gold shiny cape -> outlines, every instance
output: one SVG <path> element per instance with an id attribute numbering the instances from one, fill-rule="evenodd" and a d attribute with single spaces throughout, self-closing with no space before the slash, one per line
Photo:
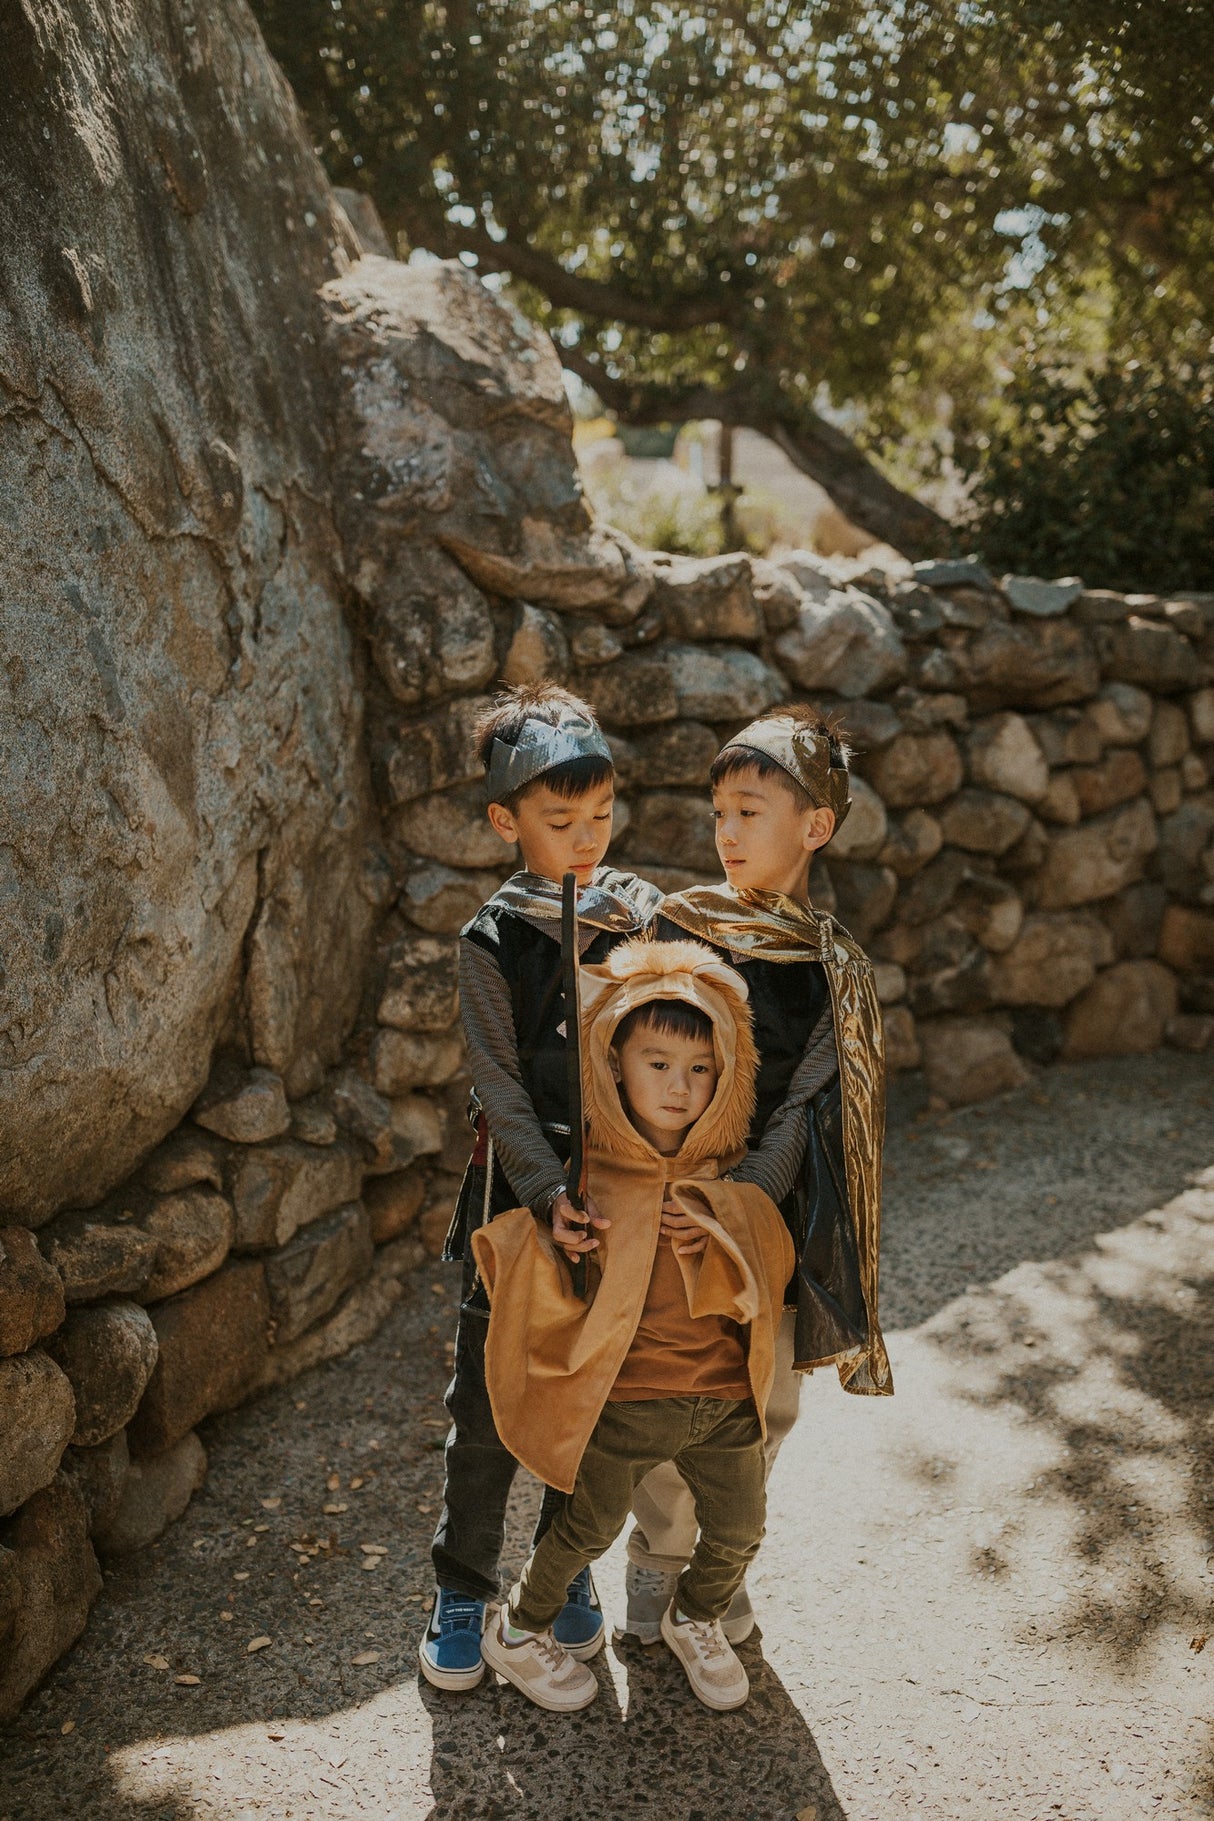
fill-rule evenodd
<path id="1" fill-rule="evenodd" d="M 797 1361 L 801 1370 L 835 1362 L 843 1388 L 857 1394 L 890 1395 L 893 1391 L 892 1374 L 878 1319 L 881 1172 L 885 1116 L 885 1058 L 883 1025 L 871 964 L 856 940 L 832 918 L 782 894 L 721 886 L 692 888 L 664 899 L 657 913 L 700 940 L 742 956 L 779 963 L 820 962 L 824 967 L 831 996 L 839 1058 L 845 1169 L 869 1331 L 867 1347 L 828 1359 Z"/>

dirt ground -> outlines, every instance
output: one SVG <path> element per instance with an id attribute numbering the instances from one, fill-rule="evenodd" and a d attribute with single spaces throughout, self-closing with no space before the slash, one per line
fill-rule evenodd
<path id="1" fill-rule="evenodd" d="M 456 1302 L 452 1268 L 430 1267 L 374 1342 L 205 1429 L 211 1475 L 185 1517 L 151 1554 L 111 1572 L 84 1637 L 0 1740 L 0 1821 L 337 1821 L 366 1815 L 380 1821 L 623 1821 L 957 1821 L 961 1816 L 1091 1821 L 1213 1815 L 1214 1549 L 1214 1061 L 1166 1054 L 1051 1071 L 1013 1098 L 936 1121 L 896 1104 L 890 1142 L 882 1303 L 898 1387 L 894 1400 L 849 1399 L 822 1373 L 806 1384 L 802 1417 L 773 1477 L 768 1539 L 751 1580 L 762 1633 L 743 1648 L 754 1691 L 746 1710 L 715 1718 L 697 1705 L 664 1648 L 610 1647 L 597 1659 L 601 1698 L 574 1720 L 540 1714 L 504 1685 L 441 1697 L 417 1680 L 415 1650 L 429 1588 L 428 1543 L 441 1491 L 442 1391 Z M 536 1490 L 519 1482 L 505 1566 L 520 1563 Z M 618 1544 L 598 1574 L 607 1612 L 621 1610 L 623 1560 Z"/>

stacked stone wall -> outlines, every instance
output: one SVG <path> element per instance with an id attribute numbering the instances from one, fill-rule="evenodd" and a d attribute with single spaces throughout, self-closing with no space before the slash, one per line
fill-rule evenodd
<path id="1" fill-rule="evenodd" d="M 7 1027 L 0 1233 L 0 1713 L 12 1712 L 84 1623 L 106 1559 L 147 1545 L 183 1510 L 207 1469 L 199 1423 L 372 1333 L 420 1259 L 439 1250 L 470 1143 L 454 963 L 458 929 L 515 861 L 488 826 L 469 728 L 500 682 L 564 679 L 595 703 L 613 742 L 621 785 L 613 856 L 671 888 L 716 876 L 705 772 L 720 742 L 766 706 L 804 697 L 836 710 L 856 749 L 852 815 L 815 867 L 812 888 L 875 956 L 894 1070 L 924 1068 L 930 1093 L 950 1105 L 1008 1089 L 1053 1059 L 1149 1049 L 1165 1041 L 1209 1053 L 1214 1016 L 1214 599 L 1119 596 L 943 563 L 846 581 L 812 556 L 694 560 L 643 553 L 591 518 L 581 495 L 559 362 L 548 340 L 460 266 L 362 257 L 240 5 L 214 8 L 208 81 L 239 67 L 223 118 L 258 117 L 263 161 L 239 159 L 243 214 L 223 191 L 224 147 L 201 135 L 218 201 L 209 203 L 185 127 L 209 106 L 198 70 L 188 106 L 163 76 L 192 46 L 123 47 L 128 117 L 140 118 L 140 82 L 179 123 L 153 237 L 248 268 L 235 291 L 270 365 L 233 377 L 203 474 L 183 454 L 160 475 L 167 505 L 122 494 L 79 423 L 55 417 L 57 346 L 30 353 L 12 420 L 25 445 L 72 450 L 70 583 L 86 606 L 5 674 L 17 693 L 32 655 L 67 770 L 46 775 L 45 856 L 26 798 L 38 751 L 16 777 L 28 869 L 0 899 L 32 957 Z M 71 331 L 107 384 L 153 331 L 132 318 Z M 80 205 L 78 264 L 97 281 L 125 229 Z M 73 924 L 40 897 L 67 876 L 107 886 Z M 259 186 L 298 236 L 289 260 L 250 203 Z M 13 499 L 41 499 L 38 465 L 8 472 Z M 41 82 L 37 100 L 70 142 L 67 107 Z M 80 42 L 103 43 L 105 22 L 81 3 Z M 31 591 L 49 574 L 45 543 L 28 558 Z M 291 400 L 290 436 L 267 403 L 277 390 Z M 149 420 L 139 391 L 123 407 L 135 429 Z M 181 579 L 177 545 L 205 570 Z"/>

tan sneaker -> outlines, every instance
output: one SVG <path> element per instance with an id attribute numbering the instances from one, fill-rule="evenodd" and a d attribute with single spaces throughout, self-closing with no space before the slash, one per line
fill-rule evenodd
<path id="1" fill-rule="evenodd" d="M 482 1655 L 488 1665 L 538 1706 L 551 1712 L 575 1712 L 589 1705 L 597 1696 L 598 1684 L 593 1672 L 572 1657 L 552 1636 L 551 1631 L 529 1634 L 519 1643 L 509 1642 L 503 1635 L 504 1610 L 498 1610 L 482 1638 Z"/>
<path id="2" fill-rule="evenodd" d="M 661 1634 L 684 1668 L 693 1691 L 699 1700 L 711 1709 L 725 1711 L 739 1707 L 747 1701 L 750 1692 L 747 1673 L 724 1635 L 720 1621 L 675 1620 L 673 1603 L 661 1618 Z M 487 1648 L 484 1654 L 491 1661 Z"/>

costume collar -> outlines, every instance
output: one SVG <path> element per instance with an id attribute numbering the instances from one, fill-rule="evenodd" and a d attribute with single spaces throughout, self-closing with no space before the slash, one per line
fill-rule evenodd
<path id="1" fill-rule="evenodd" d="M 646 925 L 661 898 L 657 888 L 628 874 L 600 867 L 590 884 L 579 889 L 577 899 L 577 917 L 582 924 L 619 934 L 635 933 Z M 561 884 L 524 870 L 513 875 L 494 894 L 490 902 L 526 917 L 546 923 L 561 921 Z"/>
<path id="2" fill-rule="evenodd" d="M 835 925 L 830 917 L 781 893 L 722 885 L 718 887 L 695 887 L 664 899 L 659 913 L 699 939 L 740 954 L 780 962 L 822 961 L 834 947 Z"/>

